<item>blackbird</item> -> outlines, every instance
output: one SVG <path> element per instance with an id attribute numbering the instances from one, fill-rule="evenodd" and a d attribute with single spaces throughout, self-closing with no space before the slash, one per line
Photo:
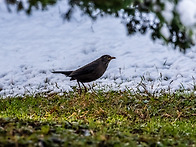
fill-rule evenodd
<path id="1" fill-rule="evenodd" d="M 51 73 L 58 73 L 63 74 L 72 78 L 69 80 L 77 80 L 80 89 L 81 91 L 80 83 L 78 82 L 81 82 L 85 89 L 85 93 L 87 90 L 84 84 L 82 83 L 90 82 L 96 80 L 102 76 L 106 70 L 110 61 L 113 59 L 117 59 L 114 57 L 109 56 L 111 55 L 104 55 L 99 58 L 84 66 L 76 70 L 72 71 L 54 71 Z"/>

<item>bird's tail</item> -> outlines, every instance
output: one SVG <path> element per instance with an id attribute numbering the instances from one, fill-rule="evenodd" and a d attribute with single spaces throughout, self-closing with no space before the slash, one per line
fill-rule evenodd
<path id="1" fill-rule="evenodd" d="M 55 71 L 51 72 L 56 74 L 57 73 L 63 74 L 67 76 L 68 76 L 74 71 Z"/>

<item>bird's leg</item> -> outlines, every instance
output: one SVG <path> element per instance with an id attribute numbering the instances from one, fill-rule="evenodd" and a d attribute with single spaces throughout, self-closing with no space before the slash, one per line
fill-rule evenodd
<path id="1" fill-rule="evenodd" d="M 85 89 L 85 92 L 87 92 L 87 89 L 85 85 L 81 82 Z"/>
<path id="2" fill-rule="evenodd" d="M 77 81 L 77 82 L 79 86 L 79 90 L 80 88 L 79 92 L 81 95 L 82 91 L 79 81 Z"/>

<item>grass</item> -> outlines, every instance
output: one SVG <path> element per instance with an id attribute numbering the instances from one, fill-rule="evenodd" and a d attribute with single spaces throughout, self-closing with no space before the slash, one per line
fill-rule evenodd
<path id="1" fill-rule="evenodd" d="M 0 146 L 84 146 L 140 146 L 152 146 L 158 147 L 167 146 L 196 147 L 196 95 L 193 93 L 183 93 L 177 92 L 172 94 L 160 93 L 159 96 L 155 96 L 148 93 L 132 92 L 128 90 L 124 91 L 112 91 L 104 92 L 101 90 L 97 90 L 93 92 L 79 95 L 76 91 L 65 93 L 61 95 L 55 93 L 51 94 L 46 94 L 42 93 L 34 95 L 27 95 L 23 97 L 8 97 L 0 100 Z"/>

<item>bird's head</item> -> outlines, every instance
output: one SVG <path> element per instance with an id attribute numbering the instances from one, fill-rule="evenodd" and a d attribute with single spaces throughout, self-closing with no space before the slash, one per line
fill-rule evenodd
<path id="1" fill-rule="evenodd" d="M 107 65 L 112 59 L 116 59 L 116 57 L 112 57 L 109 55 L 105 55 L 101 56 L 101 59 L 103 63 Z"/>

